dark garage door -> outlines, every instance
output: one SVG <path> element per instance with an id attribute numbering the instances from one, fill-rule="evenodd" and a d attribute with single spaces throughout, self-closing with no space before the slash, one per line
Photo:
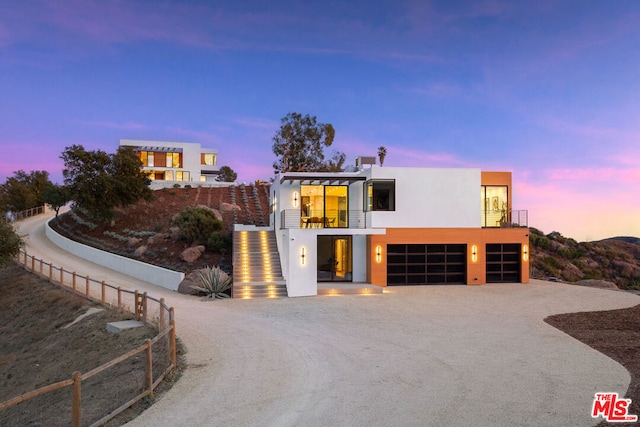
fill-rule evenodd
<path id="1" fill-rule="evenodd" d="M 466 284 L 466 244 L 389 244 L 387 248 L 387 285 L 394 285 L 454 284 Z"/>
<path id="2" fill-rule="evenodd" d="M 521 259 L 520 255 L 521 249 L 521 244 L 487 244 L 486 249 L 487 258 L 486 273 L 486 279 L 487 283 L 520 283 Z"/>

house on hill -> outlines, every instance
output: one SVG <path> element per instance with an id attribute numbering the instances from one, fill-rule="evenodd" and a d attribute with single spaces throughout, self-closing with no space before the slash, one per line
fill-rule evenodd
<path id="1" fill-rule="evenodd" d="M 281 173 L 276 175 L 270 189 L 272 211 L 269 232 L 273 234 L 279 260 L 268 262 L 279 265 L 288 296 L 305 296 L 316 295 L 333 284 L 343 289 L 365 283 L 379 287 L 403 285 L 440 285 L 457 284 L 476 285 L 506 282 L 529 283 L 529 236 L 527 211 L 512 211 L 513 190 L 511 172 L 487 172 L 474 168 L 427 168 L 383 167 L 361 160 L 350 172 Z M 251 270 L 242 260 L 242 249 L 235 247 L 234 259 L 234 290 L 249 289 Z M 247 241 L 248 230 L 238 226 L 233 241 Z M 268 285 L 268 280 L 261 278 L 260 283 Z"/>
<path id="2" fill-rule="evenodd" d="M 148 174 L 150 179 L 154 181 L 168 181 L 172 183 L 197 183 L 216 182 L 215 179 L 220 173 L 217 160 L 217 150 L 209 148 L 204 148 L 198 143 L 149 141 L 139 140 L 128 140 L 124 139 L 119 141 L 119 145 L 131 147 L 142 162 L 143 166 L 142 170 Z"/>

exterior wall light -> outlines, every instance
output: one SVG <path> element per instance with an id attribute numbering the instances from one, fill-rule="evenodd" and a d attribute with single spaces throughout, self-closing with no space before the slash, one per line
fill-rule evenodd
<path id="1" fill-rule="evenodd" d="M 302 247 L 301 250 L 301 264 L 304 265 L 305 265 L 306 252 L 305 247 Z"/>
<path id="2" fill-rule="evenodd" d="M 297 208 L 299 204 L 298 205 L 299 199 L 299 195 L 297 191 L 294 191 L 292 197 L 293 195 L 293 200 L 292 198 L 293 203 L 293 207 L 296 208 Z"/>
<path id="3" fill-rule="evenodd" d="M 380 263 L 382 259 L 382 249 L 380 245 L 377 245 L 376 248 L 376 253 L 375 251 L 376 257 L 376 263 Z"/>
<path id="4" fill-rule="evenodd" d="M 477 262 L 478 257 L 477 254 L 477 247 L 476 245 L 472 245 L 471 250 L 471 259 L 473 263 Z"/>
<path id="5" fill-rule="evenodd" d="M 528 245 L 524 244 L 522 248 L 522 258 L 524 262 L 528 261 L 529 257 L 529 250 Z"/>

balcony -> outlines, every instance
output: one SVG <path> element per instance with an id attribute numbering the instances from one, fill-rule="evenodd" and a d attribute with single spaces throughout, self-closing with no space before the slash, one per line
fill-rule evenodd
<path id="1" fill-rule="evenodd" d="M 528 227 L 528 210 L 513 210 L 505 211 L 499 210 L 501 211 L 492 211 L 482 215 L 482 228 L 524 228 Z"/>
<path id="2" fill-rule="evenodd" d="M 281 211 L 281 229 L 294 229 L 307 228 L 311 229 L 324 228 L 361 229 L 366 228 L 366 223 L 364 211 L 350 210 L 336 210 L 324 212 L 324 217 L 320 212 L 319 214 L 311 213 L 310 216 L 302 216 L 300 209 L 288 209 Z"/>

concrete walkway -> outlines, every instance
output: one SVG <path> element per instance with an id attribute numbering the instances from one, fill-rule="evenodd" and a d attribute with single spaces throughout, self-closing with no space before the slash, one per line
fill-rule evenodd
<path id="1" fill-rule="evenodd" d="M 83 274 L 166 298 L 175 308 L 179 337 L 187 347 L 187 366 L 181 381 L 129 426 L 412 426 L 582 426 L 598 424 L 589 416 L 595 391 L 626 393 L 630 378 L 625 369 L 607 357 L 544 323 L 542 318 L 556 313 L 624 308 L 640 303 L 640 298 L 632 294 L 538 281 L 528 285 L 444 286 L 388 288 L 383 295 L 365 296 L 315 297 L 269 300 L 230 300 L 205 302 L 127 277 L 61 252 L 47 240 L 43 233 L 44 216 L 19 223 L 21 233 L 29 234 L 27 252 Z"/>

